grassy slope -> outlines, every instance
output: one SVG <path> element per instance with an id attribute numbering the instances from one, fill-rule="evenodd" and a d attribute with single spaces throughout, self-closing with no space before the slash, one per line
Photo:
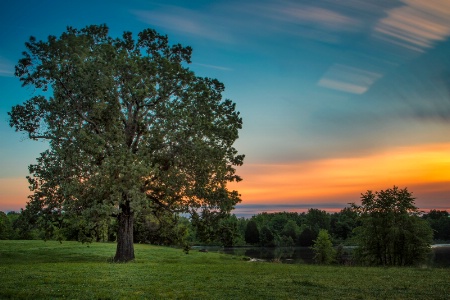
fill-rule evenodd
<path id="1" fill-rule="evenodd" d="M 165 299 L 169 298 L 186 299 L 435 299 L 450 299 L 450 269 L 386 268 L 345 267 L 329 266 L 292 265 L 243 261 L 241 258 L 223 254 L 194 252 L 186 255 L 181 250 L 147 245 L 135 245 L 136 259 L 133 263 L 121 264 L 108 262 L 115 250 L 115 244 L 94 243 L 88 247 L 79 243 L 71 242 L 15 241 L 0 241 L 0 299 L 17 298 L 36 298 L 103 299 Z"/>

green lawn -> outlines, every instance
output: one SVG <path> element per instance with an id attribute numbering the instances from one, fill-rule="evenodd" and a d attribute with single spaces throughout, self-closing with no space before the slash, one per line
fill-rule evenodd
<path id="1" fill-rule="evenodd" d="M 122 264 L 109 262 L 115 251 L 115 244 L 95 243 L 88 246 L 75 242 L 11 241 L 0 241 L 0 299 L 54 299 L 58 298 L 79 299 L 450 299 L 450 269 L 408 268 L 390 268 L 296 265 L 261 262 L 250 262 L 230 255 L 192 251 L 187 255 L 178 249 L 145 245 L 135 245 L 136 259 L 133 263 Z"/>

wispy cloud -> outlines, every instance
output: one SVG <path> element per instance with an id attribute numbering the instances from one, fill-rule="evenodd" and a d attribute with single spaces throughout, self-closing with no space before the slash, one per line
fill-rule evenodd
<path id="1" fill-rule="evenodd" d="M 374 33 L 376 37 L 383 39 L 389 42 L 415 51 L 422 52 L 427 48 L 432 47 L 435 42 L 445 40 L 450 34 L 450 2 L 445 0 L 429 0 L 425 1 L 419 0 L 403 0 L 404 4 L 403 6 L 387 10 L 388 16 L 380 20 L 374 27 Z"/>
<path id="2" fill-rule="evenodd" d="M 287 35 L 293 37 L 299 37 L 322 42 L 337 43 L 341 41 L 338 33 L 345 32 L 354 32 L 360 30 L 362 22 L 357 18 L 346 14 L 342 11 L 328 8 L 323 1 L 317 1 L 313 4 L 296 1 L 254 1 L 234 6 L 234 12 L 241 15 L 240 21 L 247 23 L 247 27 L 259 31 L 255 34 L 267 33 L 267 32 Z"/>
<path id="3" fill-rule="evenodd" d="M 134 10 L 130 12 L 143 22 L 175 32 L 186 34 L 224 43 L 235 43 L 267 34 L 283 34 L 293 37 L 297 36 L 323 41 L 336 41 L 338 32 L 353 32 L 360 29 L 361 20 L 353 17 L 337 10 L 330 9 L 320 1 L 315 4 L 298 3 L 297 1 L 270 1 L 263 1 L 229 2 L 209 5 L 202 12 L 178 6 L 163 5 L 151 10 Z"/>
<path id="4" fill-rule="evenodd" d="M 170 31 L 196 36 L 220 42 L 229 42 L 233 40 L 232 36 L 229 33 L 223 26 L 220 26 L 222 17 L 198 12 L 190 9 L 174 6 L 164 6 L 160 9 L 156 10 L 133 10 L 131 11 L 137 18 L 143 22 L 154 26 L 158 26 Z"/>
<path id="5" fill-rule="evenodd" d="M 319 86 L 350 93 L 355 94 L 361 94 L 365 93 L 374 82 L 378 79 L 382 77 L 382 74 L 371 71 L 361 69 L 344 65 L 339 64 L 335 64 L 329 69 L 319 81 L 318 84 Z"/>
<path id="6" fill-rule="evenodd" d="M 274 3 L 266 8 L 269 13 L 266 15 L 271 18 L 286 22 L 290 22 L 304 25 L 308 25 L 322 28 L 333 31 L 354 31 L 355 26 L 359 25 L 359 21 L 357 19 L 347 16 L 342 13 L 325 8 L 317 6 L 301 4 L 302 3 L 286 1 L 287 2 L 282 2 Z"/>
<path id="7" fill-rule="evenodd" d="M 192 64 L 200 66 L 202 67 L 214 69 L 224 71 L 232 71 L 232 69 L 227 67 L 215 65 L 206 64 L 198 63 L 194 63 Z"/>
<path id="8" fill-rule="evenodd" d="M 5 59 L 0 56 L 0 77 L 13 77 L 14 75 L 14 66 L 12 63 Z"/>

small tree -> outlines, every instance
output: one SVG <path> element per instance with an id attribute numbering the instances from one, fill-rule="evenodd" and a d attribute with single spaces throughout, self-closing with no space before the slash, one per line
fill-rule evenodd
<path id="1" fill-rule="evenodd" d="M 363 225 L 355 229 L 358 248 L 355 252 L 356 258 L 365 263 L 379 265 L 412 265 L 420 262 L 426 259 L 429 252 L 433 233 L 428 223 L 420 218 L 418 208 L 414 206 L 414 199 L 411 193 L 406 189 L 400 189 L 395 186 L 391 189 L 383 190 L 376 192 L 369 191 L 361 195 L 362 202 L 361 206 L 352 203 L 352 207 L 357 213 Z"/>
<path id="2" fill-rule="evenodd" d="M 222 218 L 219 222 L 218 231 L 218 238 L 222 246 L 227 247 L 233 247 L 238 239 L 239 238 L 238 225 L 238 220 L 236 216 L 232 215 L 226 218 Z"/>
<path id="3" fill-rule="evenodd" d="M 335 261 L 336 253 L 335 249 L 334 249 L 329 235 L 327 230 L 321 229 L 316 240 L 315 239 L 312 248 L 314 252 L 314 259 L 317 263 L 322 264 L 329 264 Z"/>

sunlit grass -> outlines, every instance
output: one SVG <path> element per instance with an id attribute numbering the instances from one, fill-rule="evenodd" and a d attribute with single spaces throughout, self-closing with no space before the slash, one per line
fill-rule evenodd
<path id="1" fill-rule="evenodd" d="M 450 269 L 392 268 L 375 268 L 279 264 L 263 262 L 248 262 L 239 257 L 222 254 L 192 251 L 187 255 L 178 249 L 145 245 L 135 245 L 136 260 L 127 264 L 109 262 L 115 251 L 115 244 L 94 243 L 89 246 L 74 242 L 10 241 L 0 241 L 0 299 L 16 298 L 45 299 L 67 298 L 72 299 L 253 299 L 450 299 Z"/>

